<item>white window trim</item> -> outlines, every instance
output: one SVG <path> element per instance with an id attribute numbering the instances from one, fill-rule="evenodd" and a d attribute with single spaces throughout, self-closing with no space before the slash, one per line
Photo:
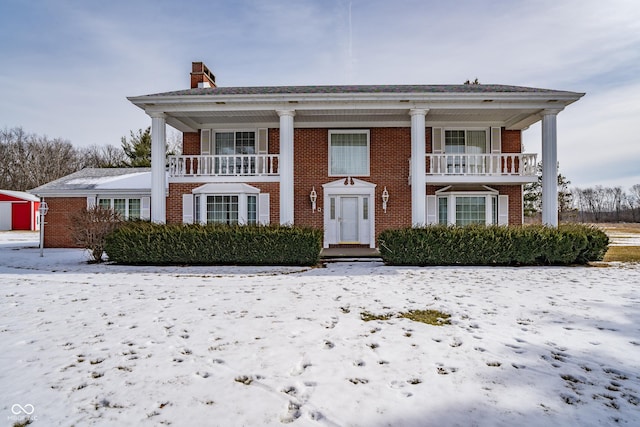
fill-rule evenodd
<path id="1" fill-rule="evenodd" d="M 217 129 L 207 128 L 205 129 L 201 129 L 201 154 L 202 152 L 202 142 L 203 134 L 207 134 L 209 139 L 208 144 L 208 155 L 217 155 L 215 151 L 216 133 L 227 133 L 234 132 L 234 152 L 236 149 L 236 137 L 235 132 L 254 132 L 254 148 L 255 154 L 258 154 L 259 148 L 259 134 L 260 128 L 241 128 L 221 129 Z"/>
<path id="2" fill-rule="evenodd" d="M 370 177 L 371 161 L 371 151 L 370 134 L 370 130 L 366 129 L 330 129 L 328 132 L 328 140 L 327 144 L 328 156 L 328 177 L 342 177 L 346 176 L 361 177 Z M 334 134 L 366 134 L 367 138 L 367 163 L 366 174 L 333 174 L 331 170 L 331 136 Z"/>
<path id="3" fill-rule="evenodd" d="M 439 204 L 438 199 L 445 197 L 448 199 L 447 204 L 447 224 L 454 225 L 456 224 L 456 197 L 485 197 L 485 225 L 499 225 L 499 212 L 496 212 L 497 222 L 494 224 L 493 219 L 494 219 L 492 198 L 496 197 L 496 209 L 499 209 L 499 191 L 489 188 L 488 186 L 486 191 L 457 191 L 453 192 L 447 191 L 449 187 L 447 187 L 440 190 L 436 191 L 436 202 L 435 211 L 436 215 L 435 222 L 440 223 L 439 210 Z"/>
<path id="4" fill-rule="evenodd" d="M 461 127 L 452 126 L 448 127 L 444 127 L 442 134 L 442 146 L 443 154 L 446 153 L 446 131 L 465 131 L 465 154 L 469 154 L 467 151 L 467 131 L 485 131 L 485 150 L 483 154 L 491 154 L 491 127 Z"/>
<path id="5" fill-rule="evenodd" d="M 244 184 L 224 184 L 220 185 L 210 184 L 206 184 L 193 190 L 193 220 L 195 223 L 196 197 L 200 197 L 200 203 L 198 215 L 201 224 L 207 224 L 207 207 L 206 198 L 210 196 L 238 196 L 238 224 L 243 225 L 248 224 L 248 196 L 256 196 L 256 224 L 261 224 L 260 216 L 261 212 L 260 207 L 261 201 L 260 190 L 254 187 Z M 263 201 L 269 201 L 262 197 Z"/>
<path id="6" fill-rule="evenodd" d="M 140 217 L 135 219 L 141 219 L 143 220 L 148 218 L 144 218 L 143 209 L 143 197 L 132 197 L 125 196 L 121 197 L 98 197 L 95 203 L 99 205 L 101 200 L 109 200 L 109 209 L 114 210 L 115 212 L 114 203 L 114 199 L 125 199 L 125 210 L 124 219 L 129 221 L 130 200 L 138 200 L 140 203 Z"/>

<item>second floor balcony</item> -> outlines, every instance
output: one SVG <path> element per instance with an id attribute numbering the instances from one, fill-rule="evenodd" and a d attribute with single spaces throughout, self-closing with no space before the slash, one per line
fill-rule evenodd
<path id="1" fill-rule="evenodd" d="M 537 181 L 537 155 L 528 153 L 502 153 L 498 154 L 426 154 L 426 170 L 428 182 L 433 183 L 524 183 Z"/>
<path id="2" fill-rule="evenodd" d="M 186 155 L 168 156 L 169 177 L 240 177 L 263 176 L 279 176 L 278 165 L 279 156 L 276 154 L 235 154 L 231 155 Z"/>

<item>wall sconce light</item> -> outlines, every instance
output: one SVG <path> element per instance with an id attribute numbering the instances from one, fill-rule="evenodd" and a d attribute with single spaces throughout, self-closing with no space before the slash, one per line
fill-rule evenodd
<path id="1" fill-rule="evenodd" d="M 386 214 L 387 208 L 387 203 L 389 199 L 389 193 L 387 190 L 386 185 L 382 193 L 383 210 Z"/>
<path id="2" fill-rule="evenodd" d="M 315 187 L 313 187 L 309 197 L 312 205 L 312 211 L 315 212 L 316 210 L 317 193 L 315 189 Z"/>

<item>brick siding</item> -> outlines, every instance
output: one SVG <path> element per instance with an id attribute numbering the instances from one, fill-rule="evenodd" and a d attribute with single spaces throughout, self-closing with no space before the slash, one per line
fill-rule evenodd
<path id="1" fill-rule="evenodd" d="M 73 241 L 71 237 L 70 228 L 71 223 L 70 216 L 79 212 L 87 207 L 87 197 L 47 197 L 46 200 L 49 210 L 45 217 L 44 238 L 44 245 L 48 248 L 60 248 L 79 247 Z"/>

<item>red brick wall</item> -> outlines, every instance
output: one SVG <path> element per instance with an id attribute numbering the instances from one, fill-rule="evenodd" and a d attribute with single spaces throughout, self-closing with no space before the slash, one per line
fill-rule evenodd
<path id="1" fill-rule="evenodd" d="M 183 132 L 183 140 L 182 155 L 200 155 L 200 132 Z"/>
<path id="2" fill-rule="evenodd" d="M 502 195 L 509 195 L 509 225 L 522 225 L 523 221 L 522 200 L 522 185 L 497 185 L 490 187 L 497 190 Z"/>
<path id="3" fill-rule="evenodd" d="M 190 194 L 193 189 L 206 183 L 201 182 L 199 183 L 169 183 L 169 195 L 166 202 L 166 219 L 167 223 L 182 223 L 182 194 Z M 262 193 L 270 193 L 270 222 L 273 224 L 279 224 L 279 183 L 275 182 L 262 183 L 254 183 L 248 182 L 247 184 L 260 189 Z"/>
<path id="4" fill-rule="evenodd" d="M 385 229 L 411 225 L 411 215 L 410 188 L 408 184 L 408 169 L 411 146 L 411 132 L 408 128 L 370 128 L 370 176 L 357 178 L 376 184 L 375 197 L 371 202 L 375 205 L 375 229 L 376 235 Z M 312 211 L 309 195 L 314 185 L 318 195 L 317 206 L 325 210 L 322 185 L 336 180 L 341 177 L 329 177 L 328 168 L 328 129 L 294 129 L 294 220 L 295 224 L 323 228 L 323 213 Z M 390 195 L 387 212 L 383 213 L 381 196 L 385 185 Z"/>
<path id="5" fill-rule="evenodd" d="M 371 158 L 370 176 L 359 178 L 377 185 L 375 192 L 376 223 L 375 228 L 376 236 L 384 229 L 407 226 L 411 224 L 411 195 L 408 183 L 409 161 L 411 154 L 411 128 L 370 128 Z M 328 128 L 307 129 L 297 128 L 294 132 L 294 223 L 299 225 L 323 228 L 323 212 L 312 212 L 309 194 L 314 186 L 318 195 L 317 207 L 325 209 L 322 185 L 337 179 L 328 175 Z M 188 184 L 170 184 L 169 196 L 167 200 L 167 223 L 178 223 L 182 221 L 182 195 L 204 183 L 190 183 Z M 510 224 L 522 224 L 522 188 L 518 185 L 514 186 L 494 186 L 500 193 L 509 195 Z M 270 195 L 270 214 L 272 223 L 279 223 L 279 183 L 249 183 Z M 521 132 L 502 129 L 502 151 L 506 153 L 516 153 L 521 151 Z M 199 133 L 184 133 L 183 154 L 200 154 Z M 269 153 L 279 154 L 279 128 L 270 128 L 269 133 Z M 387 213 L 383 213 L 381 195 L 385 185 L 390 195 Z M 426 127 L 426 153 L 432 152 L 431 127 Z M 427 186 L 427 194 L 432 195 L 441 187 Z"/>
<path id="6" fill-rule="evenodd" d="M 70 216 L 78 212 L 87 207 L 87 197 L 47 197 L 46 200 L 49 210 L 45 218 L 44 239 L 45 247 L 51 248 L 58 247 L 77 247 L 72 240 L 69 228 L 71 223 Z"/>
<path id="7" fill-rule="evenodd" d="M 502 127 L 501 135 L 502 153 L 522 153 L 521 134 L 521 130 L 507 130 Z"/>

